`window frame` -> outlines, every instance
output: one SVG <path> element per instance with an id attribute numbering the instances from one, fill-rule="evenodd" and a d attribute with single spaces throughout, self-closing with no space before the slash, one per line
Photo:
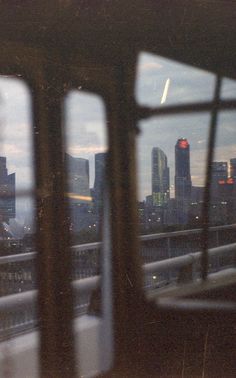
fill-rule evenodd
<path id="1" fill-rule="evenodd" d="M 40 373 L 42 377 L 55 374 L 59 377 L 76 376 L 75 367 L 75 356 L 72 327 L 73 315 L 72 289 L 70 283 L 70 256 L 68 249 L 69 225 L 64 223 L 68 212 L 65 199 L 65 182 L 63 162 L 63 117 L 62 102 L 69 90 L 81 86 L 84 90 L 100 95 L 105 103 L 108 126 L 108 138 L 109 156 L 107 176 L 110 204 L 112 255 L 112 274 L 114 346 L 114 369 L 126 366 L 128 355 L 131 361 L 135 361 L 134 339 L 141 342 L 144 331 L 136 329 L 143 323 L 142 309 L 152 312 L 153 308 L 144 295 L 142 284 L 142 270 L 140 258 L 137 253 L 139 249 L 137 205 L 136 200 L 136 148 L 137 120 L 151 116 L 196 111 L 211 110 L 212 103 L 194 104 L 152 109 L 136 105 L 134 98 L 136 55 L 125 53 L 120 58 L 120 66 L 95 66 L 81 63 L 80 56 L 65 58 L 62 53 L 52 52 L 45 49 L 27 48 L 21 44 L 9 43 L 3 47 L 0 59 L 0 72 L 5 75 L 20 75 L 30 88 L 32 98 L 34 157 L 37 206 L 37 258 L 39 289 L 38 307 L 40 332 Z M 236 105 L 236 100 L 221 101 L 220 109 L 229 109 Z M 104 82 L 104 69 L 106 73 L 106 82 Z M 57 127 L 52 127 L 52 119 Z M 53 143 L 58 147 L 52 148 Z M 44 298 L 50 298 L 49 302 Z"/>

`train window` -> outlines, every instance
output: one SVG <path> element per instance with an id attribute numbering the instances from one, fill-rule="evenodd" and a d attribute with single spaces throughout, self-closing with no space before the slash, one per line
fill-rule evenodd
<path id="1" fill-rule="evenodd" d="M 140 132 L 137 145 L 138 177 L 139 197 L 138 208 L 141 238 L 141 254 L 144 264 L 144 272 L 146 268 L 145 285 L 146 289 L 155 288 L 164 288 L 168 285 L 173 285 L 178 281 L 179 269 L 174 266 L 172 270 L 166 263 L 166 269 L 158 266 L 155 272 L 155 263 L 152 270 L 152 263 L 173 258 L 201 250 L 201 213 L 204 194 L 205 172 L 207 153 L 207 144 L 209 129 L 210 113 L 199 113 L 199 114 L 168 116 L 161 118 L 154 117 L 139 123 Z"/>
<path id="2" fill-rule="evenodd" d="M 81 376 L 94 374 L 106 370 L 110 367 L 112 355 L 111 324 L 111 303 L 109 299 L 110 284 L 107 284 L 109 271 L 110 250 L 104 247 L 109 241 L 109 216 L 106 208 L 108 197 L 106 181 L 107 144 L 106 135 L 106 116 L 103 101 L 96 95 L 77 90 L 71 90 L 68 94 L 65 101 L 65 159 L 67 183 L 67 195 L 68 200 L 70 224 L 72 263 L 72 275 L 74 291 L 75 339 L 78 348 Z"/>
<path id="3" fill-rule="evenodd" d="M 56 377 L 97 376 L 111 368 L 109 376 L 233 376 L 235 369 L 235 331 L 232 326 L 235 321 L 235 253 L 234 194 L 235 166 L 233 121 L 236 102 L 234 97 L 235 53 L 233 48 L 235 31 L 234 8 L 219 1 L 213 8 L 211 2 L 195 1 L 190 3 L 179 0 L 179 2 L 152 2 L 138 1 L 136 5 L 103 1 L 97 7 L 74 1 L 37 2 L 32 6 L 26 1 L 21 7 L 1 2 L 1 74 L 20 76 L 0 78 L 0 111 L 9 105 L 9 116 L 1 119 L 0 194 L 1 245 L 4 253 L 14 247 L 14 255 L 0 255 L 0 316 L 1 324 L 0 363 L 0 376 L 35 377 Z M 29 84 L 32 98 L 18 79 L 23 76 Z M 27 240 L 12 244 L 11 232 Z M 11 218 L 15 211 L 14 197 L 16 197 L 16 221 Z M 10 93 L 12 82 L 20 84 Z M 29 111 L 32 99 L 32 125 Z M 8 93 L 4 88 L 4 81 L 8 83 Z M 35 279 L 34 265 L 37 270 L 37 283 Z M 37 319 L 34 313 L 37 302 Z"/>
<path id="4" fill-rule="evenodd" d="M 214 158 L 212 163 L 211 194 L 210 221 L 210 225 L 225 225 L 234 224 L 236 219 L 235 220 L 236 188 L 235 179 L 236 175 L 235 168 L 236 161 L 235 146 L 235 127 L 234 127 L 236 116 L 235 111 L 221 111 L 219 114 L 218 124 L 214 154 Z M 221 233 L 222 240 L 221 244 L 226 244 L 226 238 L 229 244 L 235 241 L 231 230 L 227 235 L 226 231 Z"/>
<path id="5" fill-rule="evenodd" d="M 35 263 L 36 259 L 35 238 L 35 201 L 34 197 L 35 185 L 33 166 L 32 135 L 31 95 L 27 86 L 21 79 L 12 77 L 0 76 L 1 116 L 1 134 L 0 145 L 1 149 L 0 164 L 0 286 L 1 290 L 0 305 L 0 316 L 1 320 L 0 335 L 3 358 L 1 362 L 1 376 L 4 376 L 4 371 L 8 371 L 11 376 L 15 368 L 6 362 L 10 360 L 8 354 L 11 343 L 10 338 L 18 336 L 34 330 L 37 325 L 37 319 L 35 301 L 35 290 L 37 286 Z M 28 351 L 32 358 L 32 349 Z M 21 306 L 16 305 L 21 302 Z M 35 340 L 32 335 L 31 340 Z"/>
<path id="6" fill-rule="evenodd" d="M 211 101 L 213 96 L 214 80 L 214 74 L 177 62 L 155 55 L 142 52 L 139 56 L 137 67 L 136 98 L 138 103 L 141 105 L 156 106 L 163 106 L 190 103 L 196 101 L 200 102 L 207 101 Z"/>
<path id="7" fill-rule="evenodd" d="M 145 288 L 159 290 L 164 296 L 170 287 L 175 287 L 182 283 L 193 282 L 201 277 L 202 263 L 200 256 L 204 244 L 203 239 L 207 240 L 208 258 L 205 267 L 209 274 L 225 269 L 232 265 L 234 260 L 234 211 L 236 194 L 234 186 L 234 166 L 235 132 L 234 127 L 235 111 L 211 111 L 214 107 L 214 85 L 217 89 L 217 80 L 213 74 L 148 54 L 143 53 L 138 57 L 136 95 L 139 104 L 151 107 L 141 107 L 141 118 L 145 119 L 138 122 L 140 132 L 137 144 L 138 178 L 139 196 L 138 209 L 141 237 L 141 255 L 144 265 L 145 278 L 144 283 Z M 234 97 L 234 80 L 222 79 L 222 89 L 219 85 L 219 101 Z M 228 243 L 229 252 L 222 257 L 221 246 Z M 198 112 L 203 104 L 209 112 Z M 165 103 L 167 110 L 160 110 Z M 209 161 L 209 151 L 213 152 Z M 154 83 L 160 84 L 154 88 Z M 214 128 L 215 134 L 211 133 Z"/>

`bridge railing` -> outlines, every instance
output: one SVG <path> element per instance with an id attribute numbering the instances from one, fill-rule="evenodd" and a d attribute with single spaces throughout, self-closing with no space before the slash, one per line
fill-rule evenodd
<path id="1" fill-rule="evenodd" d="M 190 280 L 198 277 L 201 252 L 199 252 L 201 230 L 187 230 L 160 234 L 140 236 L 141 254 L 143 258 L 145 278 L 145 289 L 149 290 L 177 282 Z M 36 309 L 36 300 L 37 292 L 34 272 L 35 252 L 0 257 L 0 286 L 2 290 L 0 300 L 0 338 L 5 338 L 31 328 L 37 325 Z M 86 313 L 91 294 L 99 284 L 99 263 L 101 243 L 91 243 L 72 247 L 73 270 L 72 277 L 75 296 L 75 315 Z M 235 264 L 236 248 L 236 243 L 228 243 L 236 238 L 235 231 L 236 225 L 231 225 L 211 228 L 211 247 L 209 251 L 209 272 L 219 271 Z M 196 243 L 191 249 L 191 238 Z M 179 237 L 179 245 L 177 242 Z"/>
<path id="2" fill-rule="evenodd" d="M 144 264 L 184 255 L 189 253 L 201 250 L 200 240 L 202 229 L 194 229 L 188 230 L 147 235 L 140 236 L 140 253 Z M 36 289 L 35 256 L 36 252 L 22 253 L 14 255 L 0 257 L 0 296 L 12 294 L 30 290 Z M 100 264 L 101 242 L 71 246 L 72 256 L 72 281 L 82 279 L 100 274 Z M 232 243 L 236 241 L 236 224 L 231 225 L 212 227 L 209 230 L 210 248 Z M 168 279 L 167 274 L 158 278 L 159 281 Z M 146 276 L 146 285 L 150 285 L 150 277 Z M 219 268 L 221 261 L 214 265 Z"/>

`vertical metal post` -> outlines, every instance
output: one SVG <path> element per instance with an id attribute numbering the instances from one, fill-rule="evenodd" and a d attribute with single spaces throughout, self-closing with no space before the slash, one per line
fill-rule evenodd
<path id="1" fill-rule="evenodd" d="M 219 245 L 219 231 L 217 228 L 216 233 L 216 247 L 220 246 Z M 217 259 L 216 266 L 218 272 L 220 268 L 220 256 L 217 256 L 216 259 Z"/>
<path id="2" fill-rule="evenodd" d="M 211 115 L 211 120 L 210 125 L 208 145 L 207 166 L 205 184 L 204 201 L 202 213 L 203 213 L 203 224 L 201 244 L 202 248 L 201 265 L 201 276 L 203 280 L 206 280 L 208 272 L 208 259 L 209 237 L 208 233 L 209 225 L 209 218 L 210 204 L 211 194 L 210 192 L 211 188 L 211 184 L 212 162 L 213 158 L 216 135 L 217 120 L 220 97 L 221 82 L 221 78 L 218 76 L 216 80 L 214 99 Z"/>
<path id="3" fill-rule="evenodd" d="M 45 78 L 41 78 L 40 85 L 34 87 L 34 140 L 37 196 L 37 253 L 38 288 L 39 292 L 38 301 L 38 312 L 40 331 L 40 346 L 39 350 L 40 360 L 40 377 L 45 378 L 67 378 L 75 377 L 75 366 L 72 321 L 73 317 L 72 289 L 70 281 L 71 277 L 71 254 L 69 248 L 69 231 L 64 192 L 64 174 L 62 132 L 62 105 L 63 93 L 61 77 L 56 71 L 54 64 L 52 69 L 45 67 Z"/>
<path id="4" fill-rule="evenodd" d="M 167 240 L 167 251 L 168 259 L 172 258 L 171 257 L 171 249 L 170 242 L 170 238 L 168 235 Z M 172 276 L 170 271 L 168 271 L 168 281 L 171 282 L 171 277 L 172 279 L 171 275 Z"/>
<path id="5" fill-rule="evenodd" d="M 114 350 L 113 327 L 112 288 L 112 273 L 111 269 L 112 247 L 111 242 L 110 221 L 110 208 L 109 189 L 106 178 L 103 198 L 104 198 L 103 225 L 103 229 L 102 236 L 103 234 L 102 247 L 102 286 L 102 329 L 101 340 L 103 344 L 103 348 L 101 348 L 101 359 L 103 362 L 103 366 L 105 371 L 111 368 L 114 358 Z M 106 169 L 106 173 L 105 177 L 108 177 L 107 166 Z"/>
<path id="6" fill-rule="evenodd" d="M 143 284 L 142 281 L 142 273 L 138 235 L 138 218 L 136 198 L 135 140 L 136 131 L 135 125 L 133 91 L 135 59 L 130 64 L 132 68 L 130 69 L 123 61 L 116 71 L 114 92 L 117 96 L 113 100 L 108 98 L 108 112 L 110 124 L 109 131 L 109 140 L 111 148 L 109 152 L 109 180 L 110 190 L 112 241 L 113 248 L 112 255 L 113 275 L 112 279 L 113 283 L 114 333 L 114 351 L 115 357 L 114 364 L 116 369 L 123 375 L 127 368 L 129 369 L 134 366 L 134 360 L 138 358 L 136 352 L 139 336 L 141 330 L 138 325 L 142 324 L 141 317 L 141 307 L 140 303 Z"/>

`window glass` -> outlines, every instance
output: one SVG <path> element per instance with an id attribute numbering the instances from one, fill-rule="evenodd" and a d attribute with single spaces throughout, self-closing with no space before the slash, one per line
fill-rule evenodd
<path id="1" fill-rule="evenodd" d="M 138 182 L 139 191 L 138 206 L 141 240 L 141 254 L 143 259 L 145 275 L 145 288 L 149 290 L 158 288 L 163 290 L 174 287 L 179 283 L 189 282 L 200 277 L 200 259 L 179 265 L 178 260 L 174 263 L 158 265 L 158 261 L 170 259 L 201 251 L 201 228 L 203 224 L 203 205 L 209 128 L 211 113 L 192 113 L 173 116 L 157 117 L 151 117 L 139 123 L 140 133 L 137 144 Z M 232 265 L 234 260 L 233 254 L 231 250 L 222 257 L 217 250 L 212 252 L 214 248 L 235 242 L 233 227 L 235 220 L 234 212 L 236 193 L 234 186 L 236 175 L 234 170 L 236 166 L 235 145 L 235 111 L 221 111 L 219 115 L 216 142 L 212 167 L 211 192 L 211 200 L 209 204 L 209 273 L 215 273 Z M 139 104 L 152 106 L 193 102 L 210 101 L 214 93 L 215 78 L 212 74 L 155 56 L 142 53 L 139 57 L 137 70 L 136 97 Z M 220 98 L 234 98 L 235 83 L 233 80 L 224 79 Z"/>
<path id="2" fill-rule="evenodd" d="M 224 111 L 219 112 L 218 123 L 214 156 L 212 167 L 211 193 L 210 212 L 210 226 L 216 226 L 220 229 L 215 232 L 210 241 L 210 246 L 221 245 L 236 243 L 235 231 L 232 225 L 236 223 L 236 218 L 235 214 L 236 206 L 236 152 L 235 143 L 236 131 L 235 129 L 236 111 Z M 211 269 L 218 270 L 223 269 L 234 264 L 234 255 L 233 251 L 231 251 L 215 258 L 211 264 Z"/>
<path id="3" fill-rule="evenodd" d="M 219 112 L 217 133 L 216 136 L 216 141 L 212 166 L 212 173 L 211 196 L 212 205 L 215 210 L 211 214 L 211 223 L 215 225 L 234 223 L 236 220 L 233 208 L 235 194 L 234 189 L 234 180 L 236 177 L 236 173 L 235 169 L 236 165 L 236 157 L 235 142 L 234 144 L 236 133 L 235 127 L 236 111 L 223 111 Z"/>
<path id="4" fill-rule="evenodd" d="M 208 130 L 210 118 L 210 114 L 206 113 L 182 115 L 160 118 L 154 117 L 138 123 L 141 131 L 138 140 L 138 146 L 137 150 L 139 198 L 138 208 L 140 223 L 141 245 L 141 253 L 144 264 L 155 262 L 199 251 L 201 249 L 200 242 L 201 213 L 204 190 L 205 174 L 207 151 Z M 161 287 L 176 284 L 179 278 L 179 269 L 175 268 L 164 271 L 154 270 L 150 268 L 152 274 L 146 273 L 145 278 L 146 288 Z"/>
<path id="5" fill-rule="evenodd" d="M 213 96 L 214 84 L 214 75 L 210 73 L 191 66 L 170 60 L 162 57 L 147 53 L 140 53 L 137 66 L 137 72 L 135 93 L 137 102 L 141 105 L 147 105 L 152 107 L 157 106 L 173 105 L 196 102 L 211 101 Z"/>
<path id="6" fill-rule="evenodd" d="M 17 78 L 0 76 L 0 123 L 1 127 L 0 138 L 0 147 L 1 151 L 0 158 L 0 312 L 1 316 L 0 339 L 7 342 L 1 344 L 2 350 L 6 352 L 1 364 L 1 369 L 6 368 L 8 355 L 7 343 L 11 341 L 14 336 L 21 335 L 32 329 L 36 326 L 36 314 L 34 304 L 34 295 L 32 291 L 36 288 L 35 263 L 35 246 L 34 242 L 35 228 L 35 206 L 33 194 L 34 184 L 33 167 L 32 142 L 31 100 L 29 91 L 24 82 Z M 11 300 L 13 294 L 17 295 L 14 304 Z M 14 369 L 14 367 L 8 364 L 8 369 Z M 27 298 L 31 299 L 27 305 Z M 18 306 L 19 302 L 23 306 Z"/>
<path id="7" fill-rule="evenodd" d="M 79 352 L 80 374 L 86 376 L 106 370 L 110 366 L 112 349 L 111 345 L 110 318 L 110 303 L 108 303 L 110 285 L 106 285 L 108 277 L 103 260 L 108 263 L 110 256 L 109 251 L 104 251 L 104 230 L 109 237 L 109 233 L 107 229 L 109 221 L 105 215 L 107 202 L 105 175 L 107 152 L 105 111 L 103 103 L 97 95 L 72 90 L 68 95 L 65 102 L 66 121 L 65 134 L 66 144 L 65 157 L 67 180 L 67 194 L 70 213 L 71 248 L 72 254 L 75 315 L 75 334 Z"/>
<path id="8" fill-rule="evenodd" d="M 231 79 L 223 79 L 222 83 L 221 98 L 225 100 L 228 99 L 235 99 L 236 97 L 236 81 Z"/>
<path id="9" fill-rule="evenodd" d="M 138 163 L 139 193 L 138 211 L 140 224 L 141 252 L 144 264 L 189 254 L 201 250 L 202 205 L 203 206 L 208 134 L 208 127 L 210 119 L 210 114 L 205 113 L 192 115 L 158 118 L 154 118 L 138 123 L 141 131 L 138 141 L 137 158 Z M 235 186 L 236 178 L 235 168 L 236 164 L 234 136 L 235 130 L 234 126 L 235 112 L 221 112 L 219 117 L 217 137 L 212 168 L 211 193 L 210 210 L 209 249 L 236 242 L 234 229 L 232 225 L 236 222 L 235 216 L 236 196 Z M 161 287 L 169 285 L 175 285 L 182 277 L 187 280 L 199 277 L 200 265 L 195 264 L 194 270 L 185 271 L 178 268 L 164 270 L 160 267 L 146 266 L 145 282 L 146 288 Z M 233 264 L 234 254 L 233 250 L 226 254 L 209 257 L 209 273 L 224 269 L 228 266 Z"/>

